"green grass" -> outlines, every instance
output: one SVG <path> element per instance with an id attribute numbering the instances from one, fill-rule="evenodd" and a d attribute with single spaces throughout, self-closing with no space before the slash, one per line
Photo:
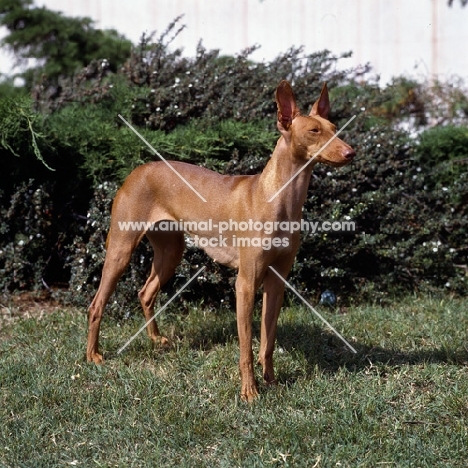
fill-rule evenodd
<path id="1" fill-rule="evenodd" d="M 120 356 L 115 353 L 142 324 L 138 319 L 118 323 L 107 317 L 102 326 L 101 340 L 107 363 L 101 367 L 85 363 L 86 316 L 82 310 L 66 309 L 27 319 L 14 312 L 0 320 L 0 467 L 105 466 L 129 467 L 156 466 L 193 467 L 378 467 L 465 467 L 468 463 L 468 403 L 467 300 L 410 298 L 387 308 L 374 306 L 351 308 L 346 315 L 319 310 L 358 350 L 356 357 L 307 310 L 294 306 L 285 308 L 280 318 L 276 356 L 278 386 L 270 388 L 260 385 L 261 398 L 251 406 L 239 401 L 238 353 L 234 312 L 193 309 L 186 315 L 167 314 L 160 319 L 160 328 L 174 340 L 170 351 L 153 350 L 142 333 Z M 254 325 L 258 332 L 258 316 Z"/>

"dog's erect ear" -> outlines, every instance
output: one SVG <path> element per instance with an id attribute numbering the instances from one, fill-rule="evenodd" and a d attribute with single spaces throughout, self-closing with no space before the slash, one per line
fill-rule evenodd
<path id="1" fill-rule="evenodd" d="M 286 81 L 286 80 L 282 80 L 277 88 L 275 96 L 278 110 L 277 112 L 278 118 L 278 123 L 286 130 L 288 130 L 293 120 L 300 112 L 296 104 L 296 102 L 291 85 Z"/>
<path id="2" fill-rule="evenodd" d="M 312 116 L 317 115 L 323 118 L 327 119 L 330 111 L 330 105 L 327 84 L 324 82 L 319 99 L 315 102 L 309 115 Z"/>

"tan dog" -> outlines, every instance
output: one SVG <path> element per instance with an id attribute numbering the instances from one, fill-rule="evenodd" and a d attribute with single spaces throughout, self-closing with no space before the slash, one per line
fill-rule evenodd
<path id="1" fill-rule="evenodd" d="M 122 229 L 123 223 L 138 222 L 158 223 L 169 220 L 187 223 L 186 232 L 196 240 L 215 261 L 238 270 L 236 284 L 237 318 L 240 353 L 241 397 L 251 402 L 258 394 L 254 373 L 252 345 L 252 318 L 255 293 L 263 282 L 263 300 L 259 362 L 263 366 L 263 380 L 269 384 L 274 383 L 273 355 L 278 317 L 284 294 L 284 283 L 269 267 L 273 267 L 284 279 L 288 275 L 300 243 L 300 231 L 281 229 L 287 223 L 300 222 L 313 167 L 318 162 L 338 167 L 348 164 L 356 154 L 348 144 L 335 137 L 336 127 L 327 120 L 330 108 L 327 86 L 323 86 L 320 96 L 308 116 L 301 115 L 289 83 L 282 80 L 276 91 L 278 114 L 277 126 L 281 134 L 271 158 L 261 174 L 250 176 L 226 176 L 192 165 L 180 162 L 170 162 L 172 169 L 164 162 L 151 162 L 134 169 L 116 195 L 112 209 L 111 225 L 106 245 L 107 251 L 100 286 L 89 309 L 87 360 L 101 364 L 102 356 L 98 350 L 99 327 L 104 309 L 131 257 L 133 251 L 144 236 L 148 238 L 154 250 L 154 257 L 150 276 L 138 295 L 146 318 L 148 335 L 154 342 L 167 343 L 167 339 L 161 336 L 153 318 L 155 299 L 162 285 L 169 280 L 181 260 L 185 245 L 183 231 L 168 232 L 155 229 Z M 268 230 L 257 229 L 260 225 L 269 226 Z M 198 194 L 206 198 L 205 203 Z"/>

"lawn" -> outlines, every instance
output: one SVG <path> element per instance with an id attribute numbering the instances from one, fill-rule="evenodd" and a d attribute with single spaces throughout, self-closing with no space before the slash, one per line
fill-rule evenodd
<path id="1" fill-rule="evenodd" d="M 0 467 L 53 467 L 57 466 L 110 467 L 280 467 L 468 467 L 468 299 L 412 297 L 385 307 L 375 305 L 351 307 L 344 314 L 321 308 L 320 312 L 359 352 L 355 356 L 306 309 L 294 304 L 287 305 L 280 316 L 276 355 L 278 385 L 270 388 L 260 385 L 261 398 L 251 406 L 239 400 L 238 351 L 234 312 L 227 310 L 210 310 L 194 306 L 188 313 L 176 314 L 175 308 L 159 317 L 160 328 L 172 339 L 172 348 L 165 351 L 152 348 L 143 333 L 119 356 L 116 351 L 138 330 L 144 319 L 140 316 L 121 322 L 105 317 L 100 337 L 106 360 L 103 366 L 85 363 L 86 315 L 84 310 L 57 307 L 51 311 L 26 313 L 19 307 L 2 304 L 0 320 Z M 258 315 L 254 325 L 258 333 Z"/>

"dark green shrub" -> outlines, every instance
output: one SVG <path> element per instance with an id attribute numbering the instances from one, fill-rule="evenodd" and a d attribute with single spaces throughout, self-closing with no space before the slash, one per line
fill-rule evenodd
<path id="1" fill-rule="evenodd" d="M 348 219 L 356 221 L 357 231 L 354 235 L 344 234 L 325 234 L 304 238 L 294 272 L 307 289 L 330 288 L 348 293 L 353 290 L 352 296 L 373 299 L 384 297 L 392 292 L 408 290 L 429 290 L 433 288 L 443 288 L 463 293 L 467 286 L 466 278 L 454 266 L 458 263 L 466 263 L 466 248 L 458 233 L 467 227 L 463 210 L 453 213 L 448 192 L 427 190 L 426 184 L 426 171 L 419 165 L 419 155 L 406 134 L 395 130 L 390 133 L 383 127 L 354 137 L 358 158 L 349 166 L 333 173 L 324 167 L 317 168 L 310 192 L 311 196 L 306 204 L 307 215 L 313 219 L 338 220 Z"/>
<path id="2" fill-rule="evenodd" d="M 32 180 L 27 183 L 23 183 L 17 190 L 12 198 L 8 209 L 2 209 L 1 217 L 0 233 L 3 239 L 0 249 L 0 289 L 10 291 L 17 289 L 33 289 L 42 288 L 43 284 L 46 266 L 51 259 L 44 256 L 44 252 L 52 252 L 49 235 L 52 223 L 50 194 L 47 186 L 39 186 Z M 4 199 L 2 205 L 6 204 Z"/>
<path id="3" fill-rule="evenodd" d="M 428 189 L 440 189 L 445 186 L 451 186 L 463 174 L 468 173 L 468 127 L 458 127 L 453 125 L 444 127 L 436 127 L 425 131 L 420 135 L 417 153 L 419 154 L 418 162 L 424 168 L 426 173 L 426 185 Z"/>
<path id="4" fill-rule="evenodd" d="M 393 131 L 391 138 L 385 126 L 351 138 L 359 156 L 352 164 L 340 170 L 331 169 L 325 166 L 317 166 L 314 171 L 304 217 L 314 221 L 355 220 L 357 229 L 356 233 L 318 233 L 314 235 L 303 234 L 303 241 L 290 277 L 292 283 L 313 301 L 319 291 L 331 289 L 339 294 L 341 303 L 365 299 L 380 300 L 399 291 L 417 290 L 428 291 L 440 288 L 463 293 L 466 289 L 466 279 L 456 265 L 466 263 L 466 249 L 463 234 L 466 230 L 466 214 L 453 215 L 446 192 L 433 192 L 425 189 L 425 174 L 418 163 L 417 151 L 404 132 Z M 194 286 L 183 294 L 180 300 L 204 300 L 206 304 L 218 304 L 221 297 L 224 304 L 234 304 L 233 285 L 234 272 L 214 264 L 200 250 L 189 248 L 175 280 L 169 287 L 170 292 L 192 275 L 197 265 L 207 265 L 207 270 Z M 119 287 L 116 301 L 120 304 L 135 304 L 136 292 L 144 283 L 151 260 L 151 251 L 146 247 L 135 255 L 129 270 Z M 107 232 L 108 218 L 103 205 L 90 218 L 92 231 Z M 89 264 L 79 263 L 86 275 L 92 272 L 95 283 L 90 291 L 95 291 L 101 265 L 89 269 Z M 105 237 L 101 234 L 96 234 L 97 245 L 90 244 L 101 252 Z M 78 254 L 74 260 L 80 262 L 89 257 L 90 247 L 86 246 L 86 255 Z M 433 216 L 436 205 L 440 206 L 441 216 Z M 247 165 L 250 159 L 240 158 L 241 164 Z M 196 288 L 196 284 L 202 284 L 204 289 Z"/>
<path id="5" fill-rule="evenodd" d="M 38 106 L 47 113 L 62 108 L 72 103 L 92 104 L 101 103 L 103 108 L 112 108 L 115 114 L 121 113 L 138 127 L 169 131 L 194 119 L 202 118 L 216 123 L 228 119 L 250 122 L 267 119 L 273 123 L 277 109 L 273 98 L 275 88 L 281 79 L 291 80 L 305 111 L 317 97 L 324 81 L 328 81 L 331 87 L 352 81 L 358 70 L 338 71 L 335 64 L 340 59 L 326 50 L 305 56 L 301 48 L 293 48 L 280 55 L 270 63 L 255 63 L 248 57 L 256 48 L 247 49 L 234 57 L 220 56 L 217 50 L 207 51 L 200 42 L 197 48 L 196 56 L 192 58 L 183 57 L 181 50 L 171 51 L 168 47 L 172 37 L 178 33 L 180 18 L 177 18 L 154 44 L 151 36 L 143 38 L 122 68 L 115 75 L 100 62 L 92 62 L 86 69 L 61 83 L 61 93 L 57 95 L 44 92 L 37 96 Z"/>
<path id="6" fill-rule="evenodd" d="M 27 118 L 6 106 L 0 107 L 0 116 L 6 116 L 7 125 L 2 126 L 1 157 L 2 209 L 5 214 L 14 204 L 21 217 L 29 219 L 34 213 L 20 208 L 14 197 L 23 200 L 30 178 L 34 187 L 47 187 L 43 203 L 51 214 L 33 229 L 46 233 L 47 242 L 24 252 L 24 264 L 38 265 L 43 274 L 36 273 L 35 285 L 42 278 L 55 278 L 61 270 L 60 282 L 69 282 L 72 299 L 88 305 L 99 281 L 113 192 L 133 167 L 157 157 L 118 117 L 121 113 L 165 158 L 182 160 L 231 174 L 256 174 L 263 168 L 277 140 L 274 88 L 282 78 L 292 81 L 302 110 L 307 113 L 325 81 L 329 82 L 332 105 L 332 120 L 342 126 L 353 114 L 358 116 L 341 137 L 355 148 L 359 157 L 350 165 L 340 171 L 317 165 L 314 171 L 304 216 L 315 221 L 355 220 L 358 232 L 350 234 L 321 233 L 304 237 L 290 280 L 312 300 L 321 290 L 330 289 L 339 295 L 341 302 L 368 298 L 376 300 L 399 291 L 443 289 L 460 293 L 467 292 L 463 266 L 467 264 L 466 227 L 467 214 L 466 127 L 453 127 L 425 131 L 418 139 L 401 128 L 418 129 L 432 119 L 435 103 L 444 90 L 397 78 L 386 88 L 358 81 L 360 70 L 336 71 L 337 58 L 326 51 L 305 56 L 300 49 L 289 50 L 270 63 L 253 63 L 247 50 L 235 57 L 223 57 L 200 46 L 195 57 L 187 58 L 167 48 L 168 31 L 153 45 L 146 38 L 134 51 L 126 64 L 114 74 L 101 62 L 92 62 L 83 72 L 62 81 L 62 92 L 56 96 L 46 92 L 37 95 L 36 105 L 42 114 L 35 114 L 25 106 Z M 209 267 L 180 300 L 233 301 L 233 272 L 212 264 L 201 252 L 189 247 L 186 258 L 164 294 L 175 290 L 203 263 Z M 146 279 L 152 258 L 146 242 L 141 244 L 114 297 L 112 308 L 115 315 L 123 316 L 138 306 L 135 295 Z M 15 235 L 26 229 L 10 217 L 3 224 L 1 248 L 15 256 Z M 450 122 L 463 121 L 463 107 L 445 106 L 440 118 Z M 0 259 L 5 277 L 27 276 L 14 262 Z M 5 281 L 4 287 L 31 287 L 31 283 Z M 55 171 L 49 171 L 36 155 L 36 150 Z M 456 94 L 451 90 L 450 104 Z M 55 259 L 51 269 L 49 257 Z"/>
<path id="7" fill-rule="evenodd" d="M 10 98 L 0 101 L 0 185 L 2 189 L 0 199 L 0 212 L 2 216 L 0 235 L 0 288 L 9 290 L 42 288 L 46 284 L 66 284 L 68 280 L 68 272 L 64 267 L 64 253 L 66 245 L 70 243 L 76 232 L 82 206 L 87 206 L 90 195 L 88 186 L 79 178 L 78 159 L 62 157 L 52 146 L 53 137 L 46 132 L 43 116 L 33 111 L 31 98 L 24 96 L 14 99 Z"/>

